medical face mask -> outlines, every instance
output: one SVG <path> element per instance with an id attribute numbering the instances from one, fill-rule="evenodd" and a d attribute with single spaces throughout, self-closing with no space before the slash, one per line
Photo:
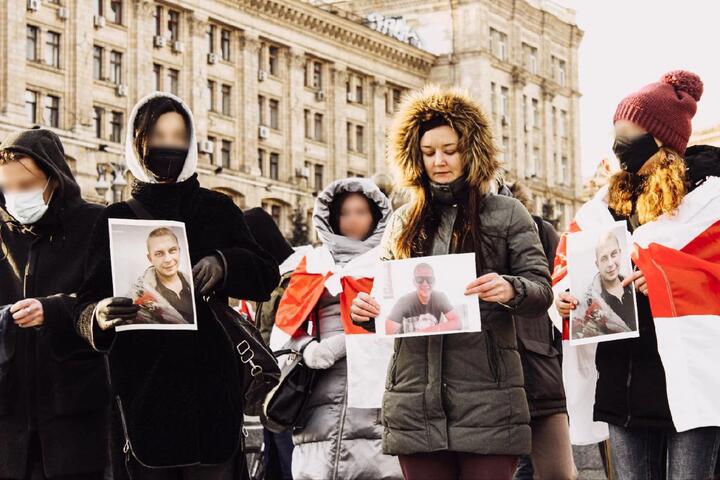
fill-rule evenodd
<path id="1" fill-rule="evenodd" d="M 48 209 L 48 205 L 45 203 L 44 194 L 46 189 L 49 184 L 49 179 L 43 188 L 24 192 L 12 193 L 5 193 L 5 207 L 8 213 L 19 222 L 24 225 L 32 224 L 41 219 Z"/>

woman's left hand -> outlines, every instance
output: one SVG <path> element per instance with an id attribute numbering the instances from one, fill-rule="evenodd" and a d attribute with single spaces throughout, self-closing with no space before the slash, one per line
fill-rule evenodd
<path id="1" fill-rule="evenodd" d="M 469 284 L 466 288 L 465 295 L 477 295 L 482 300 L 486 302 L 495 302 L 504 304 L 509 302 L 515 297 L 516 293 L 514 288 L 511 283 L 502 276 L 496 273 L 492 272 L 481 276 Z"/>

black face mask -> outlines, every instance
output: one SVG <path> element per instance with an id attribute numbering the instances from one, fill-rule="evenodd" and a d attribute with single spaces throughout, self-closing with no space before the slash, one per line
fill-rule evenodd
<path id="1" fill-rule="evenodd" d="M 644 135 L 630 139 L 622 136 L 616 136 L 613 146 L 613 150 L 618 159 L 623 170 L 633 174 L 636 174 L 647 160 L 660 150 L 651 133 L 647 133 Z"/>
<path id="2" fill-rule="evenodd" d="M 150 172 L 157 181 L 175 181 L 179 176 L 184 166 L 188 152 L 188 149 L 161 147 L 150 147 L 144 159 L 145 168 Z"/>

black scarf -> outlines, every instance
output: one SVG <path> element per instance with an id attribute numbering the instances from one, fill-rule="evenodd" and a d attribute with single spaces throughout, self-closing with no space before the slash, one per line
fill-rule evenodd
<path id="1" fill-rule="evenodd" d="M 189 217 L 197 203 L 193 201 L 201 188 L 196 173 L 184 182 L 162 183 L 149 183 L 134 181 L 132 188 L 132 196 L 140 202 L 157 219 L 183 221 Z"/>

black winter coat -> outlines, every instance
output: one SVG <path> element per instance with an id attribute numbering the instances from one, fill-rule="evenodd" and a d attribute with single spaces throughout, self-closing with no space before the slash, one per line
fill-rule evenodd
<path id="1" fill-rule="evenodd" d="M 39 298 L 44 310 L 44 325 L 39 328 L 18 328 L 11 321 L 5 338 L 6 362 L 0 364 L 0 478 L 24 479 L 30 438 L 33 432 L 38 435 L 43 453 L 44 471 L 51 477 L 102 471 L 108 463 L 107 440 L 109 394 L 103 355 L 92 350 L 75 332 L 73 314 L 75 298 L 83 279 L 83 257 L 88 248 L 92 227 L 103 207 L 85 202 L 66 162 L 62 145 L 55 134 L 47 130 L 30 130 L 6 139 L 2 146 L 32 157 L 45 173 L 57 182 L 48 210 L 38 222 L 26 227 L 16 222 L 4 209 L 0 209 L 0 306 L 14 303 L 25 298 Z"/>
<path id="2" fill-rule="evenodd" d="M 115 398 L 112 453 L 116 480 L 125 478 L 123 448 L 128 440 L 129 453 L 146 465 L 159 467 L 223 463 L 239 452 L 243 415 L 241 375 L 233 345 L 213 317 L 205 301 L 196 294 L 198 331 L 128 331 L 116 333 L 101 332 L 94 323 L 92 312 L 98 300 L 113 296 L 107 220 L 111 218 L 137 218 L 127 203 L 118 203 L 108 207 L 100 217 L 93 234 L 88 260 L 86 278 L 78 299 L 79 328 L 96 349 L 109 349 L 110 375 Z M 192 264 L 207 256 L 219 254 L 224 263 L 226 276 L 214 295 L 226 301 L 228 296 L 257 301 L 267 300 L 279 281 L 278 265 L 255 241 L 245 223 L 242 213 L 226 195 L 200 188 L 197 177 L 171 184 L 134 183 L 132 195 L 157 219 L 181 221 L 185 222 Z"/>
<path id="3" fill-rule="evenodd" d="M 523 367 L 525 387 L 531 418 L 535 418 L 567 412 L 562 374 L 562 341 L 558 332 L 556 332 L 547 313 L 531 317 L 515 316 L 519 352 Z M 559 236 L 552 225 L 538 216 L 533 216 L 548 263 L 552 267 L 559 240 Z"/>
<path id="4" fill-rule="evenodd" d="M 647 297 L 639 292 L 636 297 L 640 338 L 628 339 L 597 344 L 596 364 L 599 374 L 596 391 L 594 419 L 629 428 L 674 428 L 668 404 L 664 369 L 657 350 L 657 341 L 652 315 Z M 685 157 L 689 190 L 693 189 L 703 182 L 707 176 L 720 176 L 720 148 L 709 146 L 694 146 L 687 149 Z M 635 226 L 631 220 L 627 222 L 631 231 Z M 615 215 L 616 220 L 628 220 Z"/>

